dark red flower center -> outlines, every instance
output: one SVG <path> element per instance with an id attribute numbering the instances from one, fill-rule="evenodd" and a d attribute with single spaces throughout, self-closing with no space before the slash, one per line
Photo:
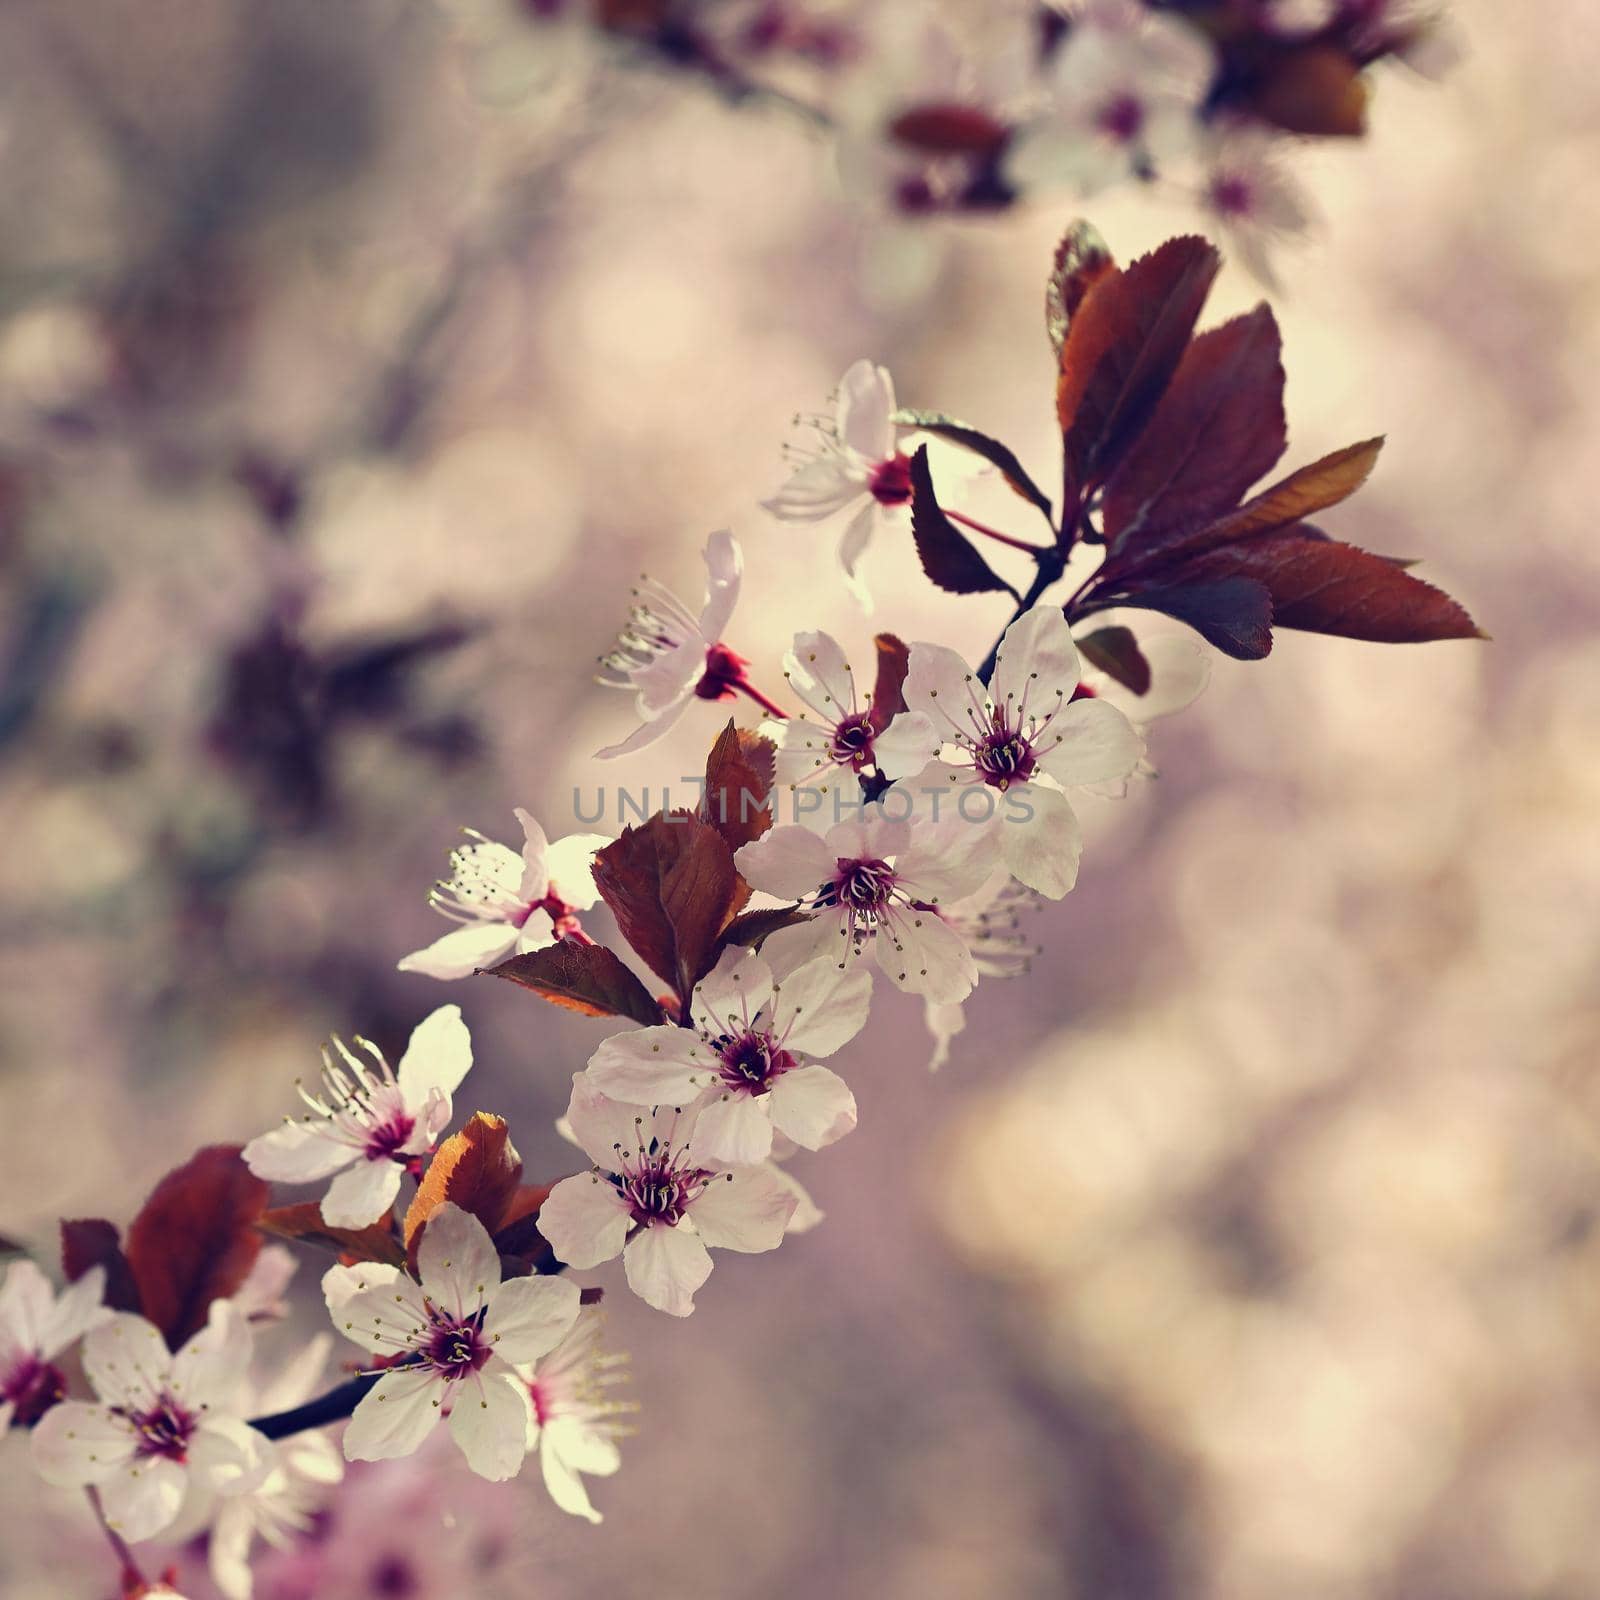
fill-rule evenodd
<path id="1" fill-rule="evenodd" d="M 463 1378 L 480 1369 L 489 1360 L 491 1349 L 483 1337 L 476 1317 L 467 1319 L 453 1318 L 436 1313 L 436 1319 L 424 1349 L 425 1357 L 446 1380 L 453 1381 Z"/>
<path id="2" fill-rule="evenodd" d="M 730 698 L 744 681 L 748 662 L 725 645 L 718 642 L 707 650 L 704 673 L 693 691 L 700 699 L 714 700 Z"/>
<path id="3" fill-rule="evenodd" d="M 677 1165 L 663 1154 L 648 1157 L 635 1171 L 614 1176 L 613 1181 L 632 1212 L 634 1223 L 644 1225 L 657 1221 L 676 1226 L 706 1176 L 700 1169 Z"/>
<path id="4" fill-rule="evenodd" d="M 14 1408 L 14 1421 L 21 1426 L 30 1426 L 66 1395 L 66 1379 L 58 1368 L 32 1354 L 25 1354 L 4 1375 L 0 1383 L 0 1401 L 9 1402 Z"/>
<path id="5" fill-rule="evenodd" d="M 1026 782 L 1037 768 L 1036 758 L 1030 742 L 1019 733 L 1005 728 L 995 728 L 980 741 L 975 751 L 975 768 L 987 784 L 1003 790 L 1013 783 Z"/>
<path id="6" fill-rule="evenodd" d="M 1236 218 L 1248 216 L 1254 208 L 1254 196 L 1250 184 L 1241 176 L 1224 174 L 1216 177 L 1210 186 L 1209 197 L 1213 208 L 1219 215 Z"/>
<path id="7" fill-rule="evenodd" d="M 874 731 L 867 715 L 859 714 L 845 719 L 837 725 L 830 741 L 829 754 L 833 761 L 857 770 L 869 764 L 873 758 Z"/>
<path id="8" fill-rule="evenodd" d="M 1143 103 L 1134 95 L 1122 94 L 1114 97 L 1101 108 L 1096 119 L 1100 130 L 1120 143 L 1131 143 L 1138 138 L 1144 127 L 1146 115 Z"/>
<path id="9" fill-rule="evenodd" d="M 396 1112 L 385 1121 L 374 1125 L 367 1130 L 363 1153 L 367 1160 L 387 1160 L 395 1157 L 410 1139 L 415 1127 L 415 1119 L 403 1112 Z"/>
<path id="10" fill-rule="evenodd" d="M 907 503 L 911 499 L 910 458 L 898 452 L 894 457 L 878 462 L 872 469 L 869 479 L 869 491 L 877 502 L 886 506 L 897 506 Z"/>
<path id="11" fill-rule="evenodd" d="M 738 1036 L 724 1036 L 717 1045 L 721 1059 L 720 1076 L 728 1087 L 747 1093 L 764 1093 L 776 1078 L 795 1067 L 794 1057 L 779 1046 L 769 1033 L 751 1031 Z"/>
<path id="12" fill-rule="evenodd" d="M 883 860 L 837 858 L 835 877 L 823 886 L 816 897 L 819 905 L 840 905 L 862 912 L 876 912 L 889 902 L 896 881 L 893 869 Z"/>
<path id="13" fill-rule="evenodd" d="M 155 1405 L 147 1411 L 127 1413 L 137 1435 L 136 1450 L 140 1457 L 161 1457 L 181 1464 L 186 1461 L 188 1444 L 198 1425 L 198 1419 L 167 1395 L 163 1394 Z"/>

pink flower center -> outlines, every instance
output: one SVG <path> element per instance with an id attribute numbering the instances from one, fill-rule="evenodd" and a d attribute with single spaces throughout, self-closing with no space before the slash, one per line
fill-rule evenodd
<path id="1" fill-rule="evenodd" d="M 747 662 L 724 644 L 718 643 L 708 648 L 704 673 L 693 691 L 700 699 L 713 700 L 729 699 L 744 681 Z"/>
<path id="2" fill-rule="evenodd" d="M 846 718 L 837 725 L 830 740 L 829 755 L 834 762 L 858 770 L 872 762 L 874 731 L 867 715 L 857 714 Z"/>
<path id="3" fill-rule="evenodd" d="M 488 1360 L 492 1351 L 482 1336 L 477 1317 L 463 1319 L 446 1316 L 434 1309 L 432 1328 L 422 1350 L 424 1357 L 439 1375 L 450 1381 L 461 1379 L 479 1370 Z"/>
<path id="4" fill-rule="evenodd" d="M 979 741 L 974 750 L 974 765 L 985 783 L 1003 790 L 1013 783 L 1027 781 L 1036 769 L 1037 761 L 1032 745 L 1022 734 L 1000 725 L 995 727 Z"/>
<path id="5" fill-rule="evenodd" d="M 724 1084 L 731 1089 L 754 1095 L 766 1092 L 777 1078 L 797 1065 L 794 1057 L 780 1047 L 768 1032 L 751 1031 L 738 1036 L 724 1036 L 717 1045 L 721 1059 L 719 1074 Z"/>
<path id="6" fill-rule="evenodd" d="M 181 1464 L 187 1460 L 187 1446 L 197 1427 L 197 1419 L 169 1395 L 163 1394 L 155 1406 L 146 1411 L 123 1413 L 133 1425 L 137 1437 L 136 1450 L 140 1457 L 161 1457 Z"/>
<path id="7" fill-rule="evenodd" d="M 1101 107 L 1096 117 L 1096 124 L 1102 132 L 1120 143 L 1131 144 L 1138 138 L 1144 126 L 1146 114 L 1143 104 L 1135 95 L 1124 93 L 1114 97 Z"/>
<path id="8" fill-rule="evenodd" d="M 836 858 L 836 874 L 820 891 L 817 898 L 819 905 L 841 905 L 855 912 L 876 913 L 889 903 L 896 882 L 894 870 L 883 860 Z"/>
<path id="9" fill-rule="evenodd" d="M 1252 189 L 1247 180 L 1237 175 L 1221 174 L 1212 181 L 1209 190 L 1209 198 L 1213 210 L 1223 217 L 1238 218 L 1249 216 L 1254 208 L 1254 197 Z"/>
<path id="10" fill-rule="evenodd" d="M 634 1222 L 641 1225 L 659 1222 L 674 1227 L 702 1187 L 707 1174 L 698 1168 L 681 1166 L 665 1152 L 645 1157 L 640 1165 L 632 1171 L 614 1176 L 613 1181 L 631 1210 Z"/>
<path id="11" fill-rule="evenodd" d="M 869 491 L 880 505 L 895 506 L 904 504 L 911 499 L 910 459 L 901 452 L 892 457 L 876 464 L 872 469 L 869 479 Z"/>
<path id="12" fill-rule="evenodd" d="M 375 1161 L 393 1159 L 411 1138 L 415 1125 L 415 1119 L 403 1111 L 396 1111 L 386 1120 L 372 1125 L 366 1130 L 363 1152 L 366 1159 Z"/>
<path id="13" fill-rule="evenodd" d="M 66 1379 L 58 1368 L 34 1355 L 25 1353 L 0 1380 L 0 1401 L 9 1402 L 14 1408 L 14 1419 L 18 1425 L 28 1426 L 35 1422 L 50 1408 L 66 1396 Z"/>

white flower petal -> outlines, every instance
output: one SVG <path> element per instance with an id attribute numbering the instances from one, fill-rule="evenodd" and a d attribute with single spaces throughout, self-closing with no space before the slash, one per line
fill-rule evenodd
<path id="1" fill-rule="evenodd" d="M 85 1373 L 99 1398 L 111 1404 L 138 1407 L 149 1405 L 158 1397 L 169 1376 L 172 1358 L 162 1335 L 147 1319 L 131 1313 L 117 1313 L 86 1336 L 81 1353 Z"/>
<path id="2" fill-rule="evenodd" d="M 785 899 L 796 900 L 813 893 L 832 874 L 833 858 L 828 845 L 811 830 L 797 824 L 784 824 L 770 829 L 760 838 L 741 847 L 734 855 L 738 869 L 752 887 Z"/>
<path id="3" fill-rule="evenodd" d="M 992 704 L 969 664 L 957 652 L 942 645 L 914 641 L 910 647 L 907 674 L 901 691 L 908 710 L 927 715 L 941 740 L 968 741 L 973 734 L 969 713 L 975 709 L 986 719 Z"/>
<path id="4" fill-rule="evenodd" d="M 99 1488 L 102 1509 L 108 1526 L 131 1544 L 150 1538 L 161 1532 L 175 1520 L 183 1503 L 188 1483 L 188 1473 L 185 1467 L 172 1460 L 155 1457 L 143 1459 L 104 1481 Z"/>
<path id="5" fill-rule="evenodd" d="M 882 511 L 876 502 L 869 498 L 848 521 L 840 537 L 837 549 L 837 558 L 846 580 L 846 586 L 867 615 L 874 609 L 871 594 L 857 570 L 861 560 L 882 517 Z"/>
<path id="6" fill-rule="evenodd" d="M 765 1166 L 716 1176 L 692 1205 L 690 1215 L 706 1246 L 753 1253 L 777 1248 L 796 1202 L 784 1185 L 775 1182 Z"/>
<path id="7" fill-rule="evenodd" d="M 631 1212 L 610 1183 L 593 1174 L 584 1173 L 557 1182 L 539 1210 L 539 1229 L 559 1260 L 574 1268 L 587 1269 L 614 1258 L 623 1248 L 631 1220 Z"/>
<path id="8" fill-rule="evenodd" d="M 1020 704 L 1026 695 L 1029 710 L 1040 715 L 1048 711 L 1058 695 L 1069 700 L 1080 683 L 1080 663 L 1070 627 L 1059 604 L 1040 602 L 1010 625 L 1001 639 L 991 683 L 992 699 L 996 705 Z"/>
<path id="9" fill-rule="evenodd" d="M 278 1459 L 274 1443 L 238 1417 L 206 1417 L 197 1430 L 188 1448 L 188 1464 L 197 1485 L 225 1496 L 245 1494 L 261 1487 L 277 1467 Z"/>
<path id="10" fill-rule="evenodd" d="M 937 1071 L 948 1062 L 952 1040 L 964 1030 L 966 1024 L 963 1004 L 959 1002 L 929 1002 L 925 1005 L 925 1019 L 928 1030 L 934 1040 L 934 1048 L 928 1064 L 930 1071 Z"/>
<path id="11" fill-rule="evenodd" d="M 773 1182 L 794 1200 L 795 1207 L 785 1227 L 785 1235 L 805 1233 L 812 1230 L 824 1220 L 825 1214 L 815 1203 L 807 1189 L 785 1169 L 772 1160 L 763 1169 Z M 778 1134 L 775 1144 L 783 1137 Z"/>
<path id="12" fill-rule="evenodd" d="M 103 1407 L 67 1399 L 48 1410 L 30 1433 L 34 1465 L 46 1482 L 61 1488 L 103 1483 L 133 1458 L 136 1445 L 132 1426 Z"/>
<path id="13" fill-rule="evenodd" d="M 831 1144 L 853 1129 L 857 1123 L 857 1108 L 853 1094 L 841 1078 L 826 1067 L 814 1065 L 784 1073 L 778 1078 L 769 1094 L 771 1123 L 803 1148 L 816 1150 Z"/>
<path id="14" fill-rule="evenodd" d="M 719 642 L 735 608 L 739 595 L 742 576 L 742 550 L 730 531 L 721 530 L 710 535 L 704 554 L 708 575 L 707 595 L 699 620 L 700 633 L 707 645 Z"/>
<path id="15" fill-rule="evenodd" d="M 836 421 L 838 437 L 843 444 L 870 462 L 877 462 L 892 456 L 894 449 L 894 427 L 891 419 L 896 408 L 894 386 L 888 370 L 864 358 L 852 364 L 839 382 Z"/>
<path id="16" fill-rule="evenodd" d="M 671 1025 L 661 1025 L 625 1031 L 602 1041 L 588 1063 L 588 1076 L 594 1086 L 611 1100 L 634 1106 L 647 1106 L 693 1099 L 705 1086 L 714 1068 L 714 1054 L 698 1032 Z M 607 1149 L 607 1161 L 614 1159 L 614 1153 Z"/>
<path id="17" fill-rule="evenodd" d="M 387 1372 L 357 1405 L 345 1430 L 343 1444 L 346 1459 L 371 1461 L 396 1459 L 413 1453 L 431 1433 L 441 1414 L 444 1382 L 430 1371 L 399 1369 Z"/>
<path id="18" fill-rule="evenodd" d="M 359 1229 L 381 1221 L 391 1210 L 400 1188 L 402 1169 L 398 1163 L 387 1157 L 372 1159 L 361 1157 L 335 1178 L 321 1202 L 321 1217 L 331 1227 Z"/>
<path id="19" fill-rule="evenodd" d="M 788 522 L 815 522 L 831 516 L 865 492 L 866 478 L 864 471 L 839 452 L 831 452 L 806 463 L 790 476 L 774 495 L 762 502 L 763 508 L 780 520 Z"/>
<path id="20" fill-rule="evenodd" d="M 626 1278 L 631 1289 L 650 1306 L 679 1318 L 693 1313 L 693 1295 L 712 1271 L 712 1262 L 702 1242 L 689 1227 L 681 1223 L 676 1228 L 657 1224 L 649 1225 L 628 1242 L 623 1252 Z"/>
<path id="21" fill-rule="evenodd" d="M 614 841 L 608 835 L 594 833 L 581 833 L 566 836 L 550 846 L 547 856 L 550 890 L 568 905 L 579 911 L 591 909 L 599 898 L 593 875 L 593 857 L 596 852 Z"/>
<path id="22" fill-rule="evenodd" d="M 243 1159 L 254 1175 L 267 1181 L 296 1183 L 313 1181 L 327 1177 L 340 1170 L 358 1157 L 358 1150 L 331 1134 L 331 1123 L 320 1117 L 286 1122 L 279 1127 L 250 1141 L 243 1149 Z"/>
<path id="23" fill-rule="evenodd" d="M 695 987 L 692 997 L 692 1017 L 697 1026 L 712 1037 L 746 1029 L 771 1002 L 773 986 L 771 969 L 762 956 L 742 946 L 731 946 L 722 953 L 716 966 Z"/>
<path id="24" fill-rule="evenodd" d="M 873 943 L 878 965 L 897 987 L 933 1000 L 952 1001 L 964 999 L 978 981 L 976 967 L 967 943 L 934 912 L 907 914 L 895 919 L 894 932 L 900 946 L 899 950 L 880 933 Z"/>
<path id="25" fill-rule="evenodd" d="M 855 1036 L 865 1024 L 870 1008 L 872 988 L 870 971 L 858 962 L 842 967 L 830 953 L 829 957 L 807 962 L 789 973 L 778 986 L 773 1012 L 775 1029 L 787 1049 L 818 1058 L 829 1056 Z"/>
<path id="26" fill-rule="evenodd" d="M 897 714 L 883 731 L 873 738 L 873 754 L 878 770 L 891 780 L 904 778 L 920 772 L 936 758 L 943 743 L 930 717 L 923 713 L 910 711 Z"/>
<path id="27" fill-rule="evenodd" d="M 841 646 L 827 632 L 798 632 L 794 637 L 792 649 L 784 656 L 785 677 L 792 692 L 828 725 L 834 724 L 857 709 L 853 674 Z"/>
<path id="28" fill-rule="evenodd" d="M 605 1094 L 586 1072 L 575 1073 L 566 1119 L 572 1138 L 603 1171 L 618 1171 L 617 1146 L 632 1150 L 639 1142 L 641 1112 L 638 1104 L 619 1101 Z"/>
<path id="29" fill-rule="evenodd" d="M 170 1380 L 173 1393 L 189 1406 L 220 1411 L 234 1408 L 239 1403 L 247 1377 L 254 1341 L 244 1314 L 229 1300 L 216 1300 L 210 1304 L 207 1323 L 190 1337 L 171 1360 Z"/>
<path id="30" fill-rule="evenodd" d="M 651 714 L 640 713 L 646 717 L 637 729 L 622 741 L 603 747 L 595 752 L 595 759 L 612 759 L 637 752 L 663 738 L 687 708 L 690 684 L 685 682 L 680 699 Z"/>
<path id="31" fill-rule="evenodd" d="M 766 1095 L 758 1097 L 740 1093 L 727 1093 L 703 1106 L 696 1127 L 695 1151 L 698 1158 L 731 1166 L 748 1166 L 767 1160 L 772 1146 L 773 1122 Z"/>
<path id="32" fill-rule="evenodd" d="M 434 1089 L 451 1096 L 459 1086 L 472 1065 L 471 1039 L 458 1005 L 450 1004 L 437 1008 L 414 1029 L 397 1069 L 397 1082 L 407 1107 L 415 1111 Z"/>
<path id="33" fill-rule="evenodd" d="M 393 1268 L 379 1269 L 365 1263 L 356 1269 L 333 1268 L 324 1278 L 323 1285 L 331 1317 L 337 1329 L 354 1342 L 379 1355 L 391 1357 L 413 1348 L 429 1318 L 419 1285 Z M 365 1288 L 351 1288 L 356 1283 L 367 1284 Z"/>
<path id="34" fill-rule="evenodd" d="M 545 898 L 549 885 L 550 872 L 548 862 L 549 843 L 543 828 L 531 813 L 522 808 L 515 808 L 514 814 L 523 831 L 524 841 L 521 853 L 521 877 L 518 887 L 520 898 L 529 903 Z"/>
<path id="35" fill-rule="evenodd" d="M 554 1348 L 574 1326 L 580 1307 L 580 1289 L 565 1277 L 531 1276 L 504 1282 L 493 1296 L 483 1325 L 484 1336 L 492 1343 L 496 1357 L 511 1364 L 533 1362 Z"/>
<path id="36" fill-rule="evenodd" d="M 1017 809 L 1008 808 L 998 828 L 1002 857 L 1008 871 L 1022 883 L 1051 898 L 1059 898 L 1069 892 L 1076 882 L 1082 849 L 1082 830 L 1068 798 L 1059 792 L 1034 782 L 1014 788 L 1007 797 Z"/>
<path id="37" fill-rule="evenodd" d="M 12 1263 L 0 1288 L 0 1351 L 9 1343 L 19 1350 L 43 1353 L 49 1327 L 55 1311 L 55 1296 L 49 1280 L 32 1260 L 23 1259 Z M 96 1268 L 103 1283 L 103 1269 Z"/>
<path id="38" fill-rule="evenodd" d="M 447 981 L 470 977 L 480 969 L 496 965 L 511 953 L 517 942 L 518 930 L 507 922 L 486 921 L 468 924 L 454 929 L 427 946 L 403 957 L 397 964 L 397 969 Z"/>
<path id="39" fill-rule="evenodd" d="M 508 1369 L 493 1360 L 481 1372 L 453 1384 L 450 1432 L 474 1474 L 491 1481 L 502 1481 L 516 1476 L 525 1456 L 529 1406 L 526 1388 Z"/>
<path id="40" fill-rule="evenodd" d="M 580 1471 L 598 1472 L 615 1471 L 619 1461 L 614 1445 L 603 1466 L 595 1466 L 596 1455 L 587 1449 L 589 1441 L 596 1438 L 573 1418 L 555 1418 L 543 1428 L 539 1441 L 540 1465 L 547 1491 L 558 1509 L 597 1524 L 603 1519 L 594 1508 L 579 1475 Z"/>
<path id="41" fill-rule="evenodd" d="M 1144 754 L 1144 740 L 1123 713 L 1101 699 L 1084 699 L 1063 707 L 1040 733 L 1038 747 L 1040 764 L 1051 777 L 1066 786 L 1100 783 L 1130 775 Z"/>
<path id="42" fill-rule="evenodd" d="M 448 1201 L 429 1216 L 416 1256 L 423 1291 L 435 1302 L 458 1317 L 471 1315 L 491 1297 L 501 1281 L 500 1258 L 483 1223 L 475 1215 Z"/>

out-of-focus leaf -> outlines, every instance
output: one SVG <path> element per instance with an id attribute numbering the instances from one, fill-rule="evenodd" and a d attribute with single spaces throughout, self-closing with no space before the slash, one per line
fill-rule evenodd
<path id="1" fill-rule="evenodd" d="M 997 468 L 1013 491 L 1039 509 L 1048 520 L 1052 517 L 1052 502 L 1033 481 L 1015 455 L 1007 446 L 970 425 L 940 412 L 902 409 L 895 413 L 894 420 L 897 425 L 929 433 L 970 450 Z"/>
<path id="2" fill-rule="evenodd" d="M 509 1257 L 527 1262 L 542 1254 L 547 1247 L 537 1225 L 538 1213 L 553 1186 L 547 1185 L 521 1185 L 512 1196 L 493 1233 L 493 1242 L 503 1258 Z"/>
<path id="3" fill-rule="evenodd" d="M 522 1161 L 510 1139 L 505 1119 L 479 1111 L 458 1133 L 443 1142 L 433 1155 L 404 1219 L 404 1244 L 413 1264 L 426 1221 L 443 1205 L 451 1202 L 477 1218 L 491 1234 L 498 1228 L 518 1188 L 522 1172 Z"/>
<path id="4" fill-rule="evenodd" d="M 1006 125 L 979 108 L 952 102 L 926 104 L 905 110 L 889 122 L 887 131 L 891 139 L 903 146 L 929 156 L 950 155 L 989 156 L 995 154 L 1004 146 L 1010 131 Z"/>
<path id="5" fill-rule="evenodd" d="M 391 1226 L 375 1224 L 357 1230 L 332 1226 L 322 1220 L 320 1202 L 312 1201 L 266 1210 L 259 1219 L 258 1228 L 271 1236 L 289 1241 L 309 1244 L 332 1252 L 348 1262 L 369 1261 L 398 1266 L 404 1265 L 407 1256 Z"/>
<path id="6" fill-rule="evenodd" d="M 205 1148 L 159 1182 L 128 1229 L 126 1251 L 145 1316 L 160 1329 L 174 1350 L 205 1324 L 211 1301 L 231 1295 L 247 1277 L 262 1244 L 257 1225 L 266 1205 L 270 1186 L 248 1171 L 238 1146 L 214 1146 Z"/>
<path id="7" fill-rule="evenodd" d="M 595 883 L 627 941 L 648 966 L 672 986 L 681 1002 L 716 961 L 720 932 L 748 896 L 725 840 L 715 827 L 686 812 L 652 816 L 645 824 L 629 828 L 595 855 Z"/>
<path id="8" fill-rule="evenodd" d="M 1256 116 L 1292 134 L 1357 138 L 1365 132 L 1368 94 L 1355 59 L 1338 47 L 1313 45 L 1281 52 L 1241 98 Z"/>
<path id="9" fill-rule="evenodd" d="M 1077 639 L 1077 648 L 1093 665 L 1133 693 L 1141 696 L 1147 693 L 1151 684 L 1151 670 L 1131 629 L 1123 626 L 1106 626 Z"/>
<path id="10" fill-rule="evenodd" d="M 1175 577 L 1169 586 L 1147 588 L 1115 599 L 1113 605 L 1154 610 L 1191 626 L 1216 648 L 1237 660 L 1261 659 L 1271 652 L 1272 598 L 1266 585 L 1254 577 L 1225 577 L 1205 582 Z"/>
<path id="11" fill-rule="evenodd" d="M 1064 442 L 1066 497 L 1062 527 L 1069 530 L 1084 496 L 1105 477 L 1138 438 L 1176 370 L 1221 263 L 1215 247 L 1195 235 L 1173 238 L 1121 271 L 1107 270 L 1086 290 L 1061 349 L 1056 408 Z"/>
<path id="12" fill-rule="evenodd" d="M 775 746 L 771 740 L 753 731 L 737 728 L 731 719 L 708 755 L 700 816 L 722 835 L 731 851 L 762 836 L 772 824 L 772 816 L 768 803 L 775 778 Z"/>
<path id="13" fill-rule="evenodd" d="M 115 1225 L 104 1219 L 69 1219 L 60 1223 L 63 1274 L 70 1283 L 76 1281 L 97 1264 L 105 1270 L 104 1304 L 114 1310 L 141 1313 L 142 1305 L 138 1286 L 121 1244 L 119 1232 Z"/>
<path id="14" fill-rule="evenodd" d="M 612 951 L 603 946 L 564 938 L 555 944 L 514 957 L 486 971 L 491 975 L 508 980 L 534 991 L 552 1003 L 589 1016 L 623 1016 L 647 1026 L 662 1022 L 660 1007 L 637 976 Z"/>
<path id="15" fill-rule="evenodd" d="M 945 591 L 964 594 L 992 591 L 1016 592 L 993 571 L 968 539 L 948 519 L 936 501 L 925 445 L 914 453 L 910 466 L 913 536 L 923 569 L 934 583 Z"/>
<path id="16" fill-rule="evenodd" d="M 908 669 L 909 647 L 894 634 L 880 633 L 874 636 L 876 659 L 876 676 L 867 719 L 875 733 L 882 732 L 894 717 L 907 709 L 903 696 L 903 685 Z"/>
<path id="17" fill-rule="evenodd" d="M 1072 319 L 1088 290 L 1115 267 L 1114 258 L 1097 230 L 1087 221 L 1080 219 L 1070 225 L 1057 246 L 1045 292 L 1045 316 L 1047 332 L 1058 359 Z"/>
<path id="18" fill-rule="evenodd" d="M 1263 304 L 1252 312 L 1196 337 L 1188 346 L 1172 380 L 1140 438 L 1107 479 L 1103 509 L 1108 561 L 1126 555 L 1134 560 L 1163 546 L 1165 537 L 1206 522 L 1237 506 L 1244 493 L 1277 463 L 1287 443 L 1280 336 L 1271 310 Z"/>

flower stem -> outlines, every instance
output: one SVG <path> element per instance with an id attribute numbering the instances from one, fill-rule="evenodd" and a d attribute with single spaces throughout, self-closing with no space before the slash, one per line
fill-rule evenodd
<path id="1" fill-rule="evenodd" d="M 942 508 L 948 518 L 990 538 L 1036 557 L 1044 552 L 1046 548 L 997 530 L 961 512 L 947 508 Z"/>
<path id="2" fill-rule="evenodd" d="M 1035 605 L 1053 583 L 1060 579 L 1065 569 L 1065 557 L 1059 550 L 1038 550 L 1035 556 L 1037 567 L 1035 576 L 1027 591 L 1021 598 L 1006 625 L 1007 629 Z M 996 658 L 1006 630 L 1004 628 L 980 666 L 977 676 L 986 687 L 990 683 L 996 664 Z"/>
<path id="3" fill-rule="evenodd" d="M 129 1591 L 136 1587 L 144 1587 L 146 1583 L 145 1577 L 126 1542 L 112 1528 L 106 1519 L 101 1498 L 96 1487 L 91 1486 L 86 1488 L 85 1492 L 97 1521 L 121 1567 L 120 1578 L 122 1590 Z"/>
<path id="4" fill-rule="evenodd" d="M 745 694 L 772 716 L 780 720 L 788 720 L 788 713 L 760 691 L 746 678 L 741 677 L 732 681 L 732 687 Z"/>
<path id="5" fill-rule="evenodd" d="M 378 1381 L 377 1374 L 364 1374 L 353 1378 L 311 1401 L 289 1410 L 253 1419 L 250 1425 L 268 1438 L 275 1440 L 338 1421 L 350 1416 L 359 1402 Z"/>

